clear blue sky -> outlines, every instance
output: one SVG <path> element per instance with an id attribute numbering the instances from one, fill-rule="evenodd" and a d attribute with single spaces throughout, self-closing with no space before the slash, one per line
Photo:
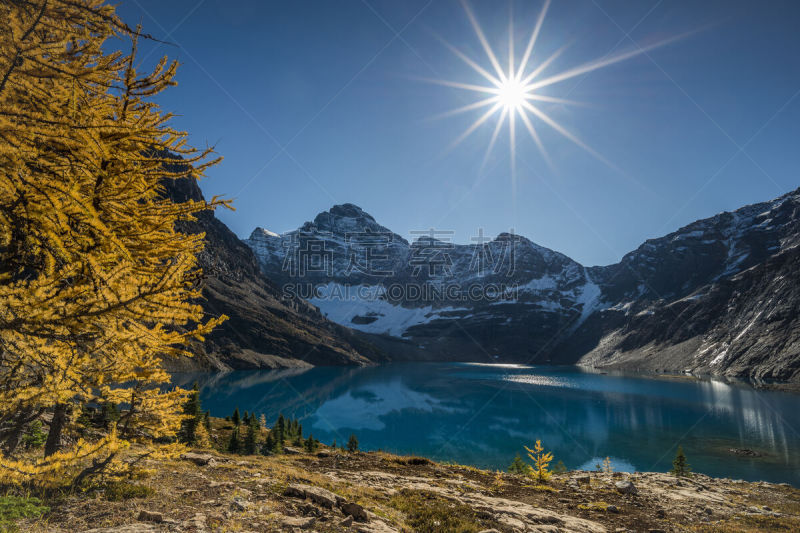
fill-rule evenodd
<path id="1" fill-rule="evenodd" d="M 335 203 L 355 202 L 401 236 L 430 227 L 454 231 L 456 242 L 469 242 L 481 227 L 488 236 L 511 229 L 588 265 L 612 263 L 648 238 L 660 236 L 698 218 L 776 196 L 800 186 L 800 3 L 795 1 L 673 0 L 554 0 L 531 58 L 534 65 L 567 42 L 571 46 L 545 71 L 545 75 L 691 31 L 689 36 L 630 60 L 549 86 L 542 93 L 586 102 L 584 107 L 544 103 L 542 109 L 621 169 L 611 169 L 538 120 L 533 121 L 555 166 L 549 169 L 526 131 L 518 128 L 517 187 L 512 189 L 507 129 L 502 132 L 488 164 L 480 169 L 495 121 L 491 120 L 449 153 L 446 149 L 478 116 L 478 111 L 431 121 L 435 115 L 480 99 L 480 94 L 424 82 L 420 78 L 439 78 L 477 84 L 483 79 L 446 48 L 439 36 L 492 69 L 461 5 L 456 0 L 217 1 L 123 0 L 119 10 L 128 23 L 142 22 L 146 31 L 175 45 L 145 45 L 146 65 L 164 53 L 181 61 L 177 86 L 158 98 L 163 107 L 180 115 L 175 124 L 189 131 L 194 145 L 213 144 L 225 159 L 200 185 L 207 196 L 218 194 L 233 198 L 237 211 L 218 214 L 242 238 L 259 225 L 280 233 L 295 228 Z M 502 0 L 474 0 L 471 4 L 501 62 L 507 58 L 509 3 Z M 517 0 L 512 7 L 517 55 L 529 37 L 542 3 Z"/>

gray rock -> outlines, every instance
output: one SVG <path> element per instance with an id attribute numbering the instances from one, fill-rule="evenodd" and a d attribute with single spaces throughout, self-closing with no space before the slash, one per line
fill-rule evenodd
<path id="1" fill-rule="evenodd" d="M 202 513 L 196 513 L 193 517 L 183 523 L 184 528 L 192 528 L 198 531 L 204 531 L 207 526 L 207 520 L 206 516 Z"/>
<path id="2" fill-rule="evenodd" d="M 339 522 L 339 526 L 342 527 L 348 527 L 352 525 L 354 520 L 352 516 L 346 516 L 344 519 Z"/>
<path id="3" fill-rule="evenodd" d="M 231 503 L 231 509 L 235 511 L 242 512 L 247 510 L 249 506 L 249 502 L 236 498 Z"/>
<path id="4" fill-rule="evenodd" d="M 584 474 L 586 475 L 581 475 L 577 476 L 574 478 L 577 483 L 582 484 L 590 484 L 591 478 L 592 477 L 588 474 Z"/>
<path id="5" fill-rule="evenodd" d="M 292 497 L 303 498 L 307 498 L 324 507 L 332 508 L 336 505 L 345 502 L 343 498 L 323 488 L 300 484 L 290 484 L 285 491 L 284 495 Z"/>
<path id="6" fill-rule="evenodd" d="M 619 513 L 619 508 L 616 506 L 612 504 L 607 506 L 607 511 L 614 513 Z"/>
<path id="7" fill-rule="evenodd" d="M 296 527 L 302 529 L 307 529 L 313 527 L 316 519 L 312 517 L 290 517 L 286 516 L 281 519 L 281 522 L 284 527 L 291 528 Z"/>
<path id="8" fill-rule="evenodd" d="M 615 487 L 617 491 L 623 494 L 629 494 L 634 495 L 638 493 L 638 491 L 635 486 L 632 482 L 625 480 L 615 482 Z"/>
<path id="9" fill-rule="evenodd" d="M 196 453 L 192 452 L 188 452 L 181 455 L 180 458 L 192 462 L 199 466 L 213 465 L 215 461 L 214 457 L 210 454 Z"/>
<path id="10" fill-rule="evenodd" d="M 304 453 L 304 451 L 298 448 L 294 447 L 290 447 L 286 446 L 285 448 L 284 446 L 284 453 L 287 455 L 300 455 Z"/>

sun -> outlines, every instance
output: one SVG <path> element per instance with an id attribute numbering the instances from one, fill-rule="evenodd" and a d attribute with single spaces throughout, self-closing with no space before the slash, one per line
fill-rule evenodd
<path id="1" fill-rule="evenodd" d="M 524 103 L 530 95 L 526 90 L 526 88 L 519 79 L 513 78 L 502 81 L 497 88 L 497 102 L 500 103 L 507 112 L 522 112 Z"/>
<path id="2" fill-rule="evenodd" d="M 545 111 L 544 104 L 577 105 L 575 101 L 540 93 L 542 89 L 648 52 L 683 37 L 679 35 L 650 45 L 614 55 L 609 55 L 554 74 L 544 75 L 564 51 L 568 45 L 562 46 L 549 56 L 539 61 L 534 61 L 536 45 L 551 1 L 546 0 L 533 25 L 532 31 L 519 62 L 515 58 L 513 23 L 509 22 L 508 49 L 508 64 L 503 68 L 467 1 L 462 0 L 463 7 L 489 61 L 490 66 L 484 67 L 477 61 L 442 39 L 444 45 L 483 78 L 479 83 L 468 83 L 444 80 L 426 80 L 431 82 L 483 94 L 483 99 L 439 115 L 448 116 L 488 108 L 450 145 L 452 149 L 493 117 L 497 120 L 485 154 L 482 167 L 486 164 L 504 124 L 508 123 L 508 134 L 510 149 L 512 183 L 515 179 L 516 129 L 519 122 L 526 129 L 549 167 L 553 169 L 553 164 L 540 136 L 537 128 L 544 124 L 613 169 L 620 170 L 586 143 L 555 120 Z"/>

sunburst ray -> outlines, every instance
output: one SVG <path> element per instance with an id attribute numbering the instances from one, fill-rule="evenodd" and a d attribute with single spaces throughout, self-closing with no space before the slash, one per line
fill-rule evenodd
<path id="1" fill-rule="evenodd" d="M 521 77 L 525 70 L 528 62 L 531 57 L 534 47 L 538 37 L 550 4 L 550 0 L 546 0 L 538 17 L 530 38 L 527 45 L 521 60 L 519 68 L 516 74 L 517 78 Z"/>
<path id="2" fill-rule="evenodd" d="M 471 8 L 466 0 L 462 0 L 462 5 L 478 38 L 492 65 L 495 69 L 501 82 L 505 81 L 506 77 L 495 54 L 488 42 Z"/>
<path id="3" fill-rule="evenodd" d="M 512 187 L 516 187 L 517 118 L 521 121 L 548 167 L 555 168 L 551 157 L 532 119 L 540 121 L 568 140 L 611 168 L 623 174 L 621 170 L 596 150 L 531 102 L 567 105 L 587 105 L 565 98 L 542 94 L 539 90 L 569 79 L 601 69 L 647 53 L 684 37 L 689 33 L 669 38 L 644 47 L 610 56 L 602 57 L 543 78 L 539 78 L 563 53 L 570 43 L 564 44 L 539 63 L 535 61 L 537 44 L 542 37 L 545 20 L 551 5 L 551 0 L 545 0 L 536 18 L 520 60 L 516 63 L 513 13 L 510 13 L 508 29 L 508 60 L 507 71 L 503 69 L 468 1 L 462 0 L 462 4 L 473 30 L 485 53 L 491 66 L 486 68 L 444 39 L 440 39 L 449 50 L 486 81 L 487 85 L 481 85 L 445 80 L 425 80 L 438 84 L 484 94 L 489 96 L 475 102 L 441 114 L 437 118 L 456 115 L 488 107 L 445 151 L 451 150 L 493 117 L 498 116 L 483 159 L 482 170 L 485 166 L 507 121 Z"/>

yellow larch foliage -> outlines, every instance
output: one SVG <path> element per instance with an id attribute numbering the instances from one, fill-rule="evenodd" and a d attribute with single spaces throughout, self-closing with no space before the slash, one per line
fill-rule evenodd
<path id="1" fill-rule="evenodd" d="M 186 145 L 186 133 L 171 128 L 170 117 L 151 98 L 172 84 L 178 63 L 163 58 L 150 73 L 137 73 L 135 57 L 140 30 L 128 28 L 102 0 L 0 0 L 0 445 L 0 482 L 50 479 L 108 458 L 133 439 L 145 440 L 174 435 L 182 418 L 180 407 L 186 391 L 162 386 L 171 380 L 161 364 L 164 358 L 183 354 L 190 337 L 200 339 L 225 317 L 206 318 L 199 303 L 202 276 L 196 260 L 205 235 L 179 233 L 175 223 L 227 202 L 221 200 L 174 202 L 165 196 L 165 180 L 202 177 L 206 169 L 217 162 L 210 149 L 196 150 Z M 82 406 L 108 403 L 122 407 L 118 425 L 103 437 L 59 448 L 62 436 L 74 436 L 72 428 Z M 50 428 L 44 458 L 22 460 L 15 453 L 19 433 L 26 423 L 43 416 Z M 122 42 L 129 42 L 130 53 L 106 51 Z"/>
<path id="2" fill-rule="evenodd" d="M 539 482 L 543 483 L 549 480 L 551 473 L 548 469 L 550 463 L 553 459 L 553 454 L 550 452 L 545 452 L 541 442 L 541 440 L 537 440 L 533 448 L 524 447 L 528 453 L 528 457 L 533 461 L 533 470 L 531 475 Z"/>

